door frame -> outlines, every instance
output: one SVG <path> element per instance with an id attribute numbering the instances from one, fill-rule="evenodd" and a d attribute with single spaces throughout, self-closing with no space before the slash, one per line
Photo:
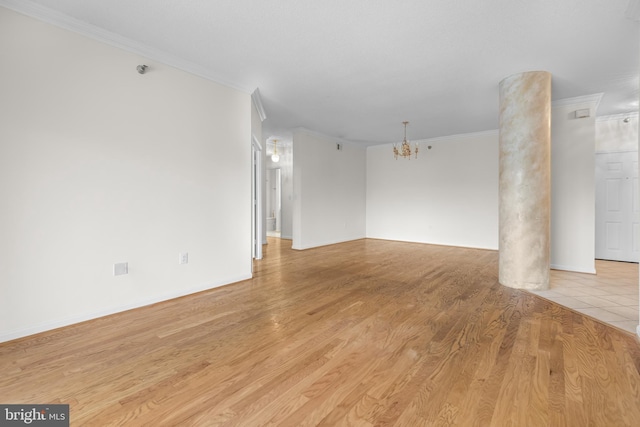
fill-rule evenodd
<path id="1" fill-rule="evenodd" d="M 252 243 L 252 258 L 259 260 L 263 258 L 262 249 L 263 221 L 263 211 L 262 176 L 263 162 L 262 158 L 263 150 L 262 146 L 255 136 L 252 136 L 252 167 L 251 169 L 252 177 L 251 181 L 252 185 L 252 231 L 251 235 Z"/>
<path id="2" fill-rule="evenodd" d="M 595 191 L 596 207 L 595 211 L 596 221 L 596 244 L 594 252 L 602 254 L 602 249 L 597 243 L 604 244 L 606 232 L 599 220 L 598 216 L 603 214 L 604 207 L 602 198 L 603 194 L 598 193 L 602 190 L 601 186 L 605 184 L 601 179 L 598 168 L 603 155 L 622 155 L 629 154 L 629 160 L 632 160 L 632 169 L 634 161 L 637 166 L 638 158 L 638 150 L 616 150 L 614 151 L 597 151 L 595 154 L 595 162 L 596 166 L 595 177 Z M 632 176 L 638 172 L 631 169 L 630 174 L 631 176 L 626 179 L 632 178 L 629 183 L 628 194 L 621 196 L 628 205 L 629 215 L 627 226 L 630 228 L 629 232 L 621 232 L 625 239 L 629 239 L 626 245 L 629 250 L 628 256 L 624 254 L 617 255 L 613 257 L 601 257 L 596 256 L 596 258 L 609 259 L 614 261 L 633 262 L 638 262 L 637 253 L 633 248 L 635 242 L 634 235 L 634 226 L 637 209 L 634 210 L 638 195 L 636 194 L 637 188 L 633 189 L 637 184 L 635 181 L 639 178 Z"/>

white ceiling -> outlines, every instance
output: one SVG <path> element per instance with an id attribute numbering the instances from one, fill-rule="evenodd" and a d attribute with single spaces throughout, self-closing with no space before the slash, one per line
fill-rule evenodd
<path id="1" fill-rule="evenodd" d="M 267 117 L 263 136 L 286 136 L 292 128 L 303 127 L 339 138 L 372 143 L 391 142 L 402 138 L 402 120 L 409 120 L 408 137 L 415 140 L 498 128 L 498 83 L 512 73 L 545 69 L 553 74 L 553 100 L 603 93 L 597 116 L 638 111 L 640 59 L 639 23 L 625 17 L 630 0 L 265 0 L 38 0 L 32 1 L 4 0 L 0 3 L 19 10 L 21 4 L 48 8 L 112 33 L 167 56 L 177 58 L 210 78 L 250 92 L 259 87 Z"/>

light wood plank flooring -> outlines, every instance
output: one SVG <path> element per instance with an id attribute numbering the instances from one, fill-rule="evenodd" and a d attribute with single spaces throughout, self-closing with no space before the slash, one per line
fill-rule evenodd
<path id="1" fill-rule="evenodd" d="M 0 403 L 70 403 L 72 425 L 182 426 L 201 425 L 259 426 L 264 425 L 304 426 L 308 425 L 407 426 L 430 425 L 486 426 L 640 426 L 640 345 L 637 337 L 532 294 L 503 287 L 497 283 L 497 252 L 374 240 L 361 240 L 304 251 L 291 251 L 289 241 L 271 238 L 263 260 L 257 263 L 254 279 L 0 345 Z"/>

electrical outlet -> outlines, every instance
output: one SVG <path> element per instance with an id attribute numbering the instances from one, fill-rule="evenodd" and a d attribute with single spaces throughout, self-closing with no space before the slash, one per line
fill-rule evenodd
<path id="1" fill-rule="evenodd" d="M 188 253 L 186 252 L 179 254 L 179 264 L 187 264 L 188 262 Z"/>
<path id="2" fill-rule="evenodd" d="M 127 261 L 122 263 L 118 263 L 114 264 L 114 276 L 124 275 L 128 274 L 128 265 Z"/>

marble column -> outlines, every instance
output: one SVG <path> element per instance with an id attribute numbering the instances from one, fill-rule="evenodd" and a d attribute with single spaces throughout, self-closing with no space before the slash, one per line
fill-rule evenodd
<path id="1" fill-rule="evenodd" d="M 503 285 L 514 288 L 536 290 L 548 289 L 549 283 L 550 257 L 550 143 L 551 75 L 543 70 L 513 75 L 504 79 L 500 84 L 499 173 L 499 282 Z"/>

